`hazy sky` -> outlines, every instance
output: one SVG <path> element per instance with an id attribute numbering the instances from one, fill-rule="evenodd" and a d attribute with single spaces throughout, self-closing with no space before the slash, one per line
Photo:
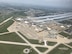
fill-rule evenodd
<path id="1" fill-rule="evenodd" d="M 0 2 L 4 2 L 13 3 L 21 3 L 26 4 L 39 5 L 47 6 L 60 7 L 72 7 L 71 4 L 72 6 L 72 0 L 0 0 Z"/>

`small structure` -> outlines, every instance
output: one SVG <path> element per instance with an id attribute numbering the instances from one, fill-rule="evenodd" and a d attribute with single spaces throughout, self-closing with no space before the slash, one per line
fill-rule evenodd
<path id="1" fill-rule="evenodd" d="M 39 28 L 35 28 L 36 33 L 37 32 L 40 32 L 44 29 Z"/>
<path id="2" fill-rule="evenodd" d="M 51 28 L 47 27 L 48 30 L 51 30 Z"/>
<path id="3" fill-rule="evenodd" d="M 29 54 L 30 53 L 30 49 L 27 48 L 23 50 L 23 53 L 25 54 Z"/>
<path id="4" fill-rule="evenodd" d="M 16 20 L 20 21 L 24 19 L 21 18 L 16 18 Z"/>
<path id="5" fill-rule="evenodd" d="M 30 22 L 26 21 L 25 21 L 26 24 Z"/>
<path id="6" fill-rule="evenodd" d="M 62 28 L 66 28 L 64 26 L 60 26 Z"/>
<path id="7" fill-rule="evenodd" d="M 44 45 L 47 46 L 47 40 L 44 40 Z"/>

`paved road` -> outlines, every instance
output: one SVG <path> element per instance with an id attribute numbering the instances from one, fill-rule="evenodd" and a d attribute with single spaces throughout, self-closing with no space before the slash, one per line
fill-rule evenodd
<path id="1" fill-rule="evenodd" d="M 11 33 L 13 32 L 3 32 L 5 33 L 0 33 L 0 35 L 2 35 Z"/>
<path id="2" fill-rule="evenodd" d="M 20 34 L 17 32 L 16 32 L 19 36 L 20 37 L 25 41 L 37 52 L 39 53 L 37 54 L 42 54 L 39 50 L 34 47 L 36 46 L 34 46 L 27 40 Z"/>
<path id="3" fill-rule="evenodd" d="M 17 42 L 5 41 L 0 41 L 0 43 L 8 44 L 21 45 L 30 46 L 35 50 L 39 53 L 37 54 L 46 54 L 50 52 L 51 51 L 60 44 L 61 44 L 61 42 L 58 42 L 56 45 L 52 46 L 48 46 L 35 44 L 32 44 L 21 35 L 17 32 L 15 33 L 18 34 L 20 38 L 21 38 L 28 43 L 21 43 Z M 49 49 L 44 52 L 43 53 L 41 52 L 37 49 L 34 47 L 45 47 Z M 72 48 L 72 46 L 66 44 L 62 42 L 62 45 L 63 44 L 71 48 Z M 10 33 L 12 32 L 4 32 L 6 33 L 2 33 L 1 35 Z M 72 42 L 72 39 L 70 39 L 69 42 Z"/>
<path id="4" fill-rule="evenodd" d="M 64 43 L 64 45 L 68 46 L 66 47 L 72 48 L 72 46 L 69 45 Z"/>
<path id="5" fill-rule="evenodd" d="M 51 47 L 48 47 L 49 49 L 47 51 L 42 54 L 46 54 L 53 50 L 54 48 L 57 47 L 58 45 L 62 43 L 66 43 L 68 41 L 68 42 L 71 42 L 71 40 L 68 39 L 57 39 L 57 40 L 55 40 L 57 42 L 58 41 L 58 43 L 57 44 Z M 33 47 L 33 45 L 31 44 L 29 42 L 30 46 L 32 46 Z M 40 54 L 37 49 L 37 52 Z M 60 41 L 63 40 L 63 41 Z M 63 41 L 64 41 L 64 42 Z M 35 46 L 34 46 L 35 47 Z M 69 47 L 70 47 L 70 46 Z M 35 49 L 36 50 L 36 49 Z"/>
<path id="6" fill-rule="evenodd" d="M 29 44 L 25 43 L 16 42 L 8 41 L 0 41 L 0 43 L 8 44 L 19 45 L 24 45 L 29 46 Z M 42 45 L 32 44 L 33 46 L 38 47 L 47 47 L 48 48 L 52 46 L 48 46 Z"/>
<path id="7" fill-rule="evenodd" d="M 9 18 L 2 22 L 0 24 L 1 25 L 8 21 L 12 19 L 12 17 Z"/>
<path id="8" fill-rule="evenodd" d="M 57 43 L 57 44 L 50 48 L 45 52 L 43 53 L 45 54 L 49 53 L 51 51 L 61 43 Z"/>
<path id="9" fill-rule="evenodd" d="M 8 44 L 19 45 L 23 45 L 30 46 L 28 44 L 24 43 L 15 42 L 7 41 L 0 41 L 0 43 Z"/>

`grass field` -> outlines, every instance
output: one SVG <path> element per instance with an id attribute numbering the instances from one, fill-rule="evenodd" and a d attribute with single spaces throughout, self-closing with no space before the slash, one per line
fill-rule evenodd
<path id="1" fill-rule="evenodd" d="M 53 46 L 58 42 L 52 42 L 48 41 L 47 44 L 47 45 L 52 46 Z"/>
<path id="2" fill-rule="evenodd" d="M 66 37 L 70 39 L 72 38 L 72 35 L 67 34 L 67 33 L 62 32 L 58 34 L 65 36 L 63 37 Z"/>
<path id="3" fill-rule="evenodd" d="M 70 48 L 62 44 L 59 45 L 59 46 L 54 49 L 50 52 L 47 54 L 70 54 L 72 52 L 72 48 Z M 58 48 L 68 48 L 68 50 L 63 50 Z"/>
<path id="4" fill-rule="evenodd" d="M 72 42 L 68 44 L 68 45 L 72 46 Z"/>
<path id="5" fill-rule="evenodd" d="M 24 42 L 22 43 L 26 42 L 20 38 L 17 34 L 13 32 L 14 33 L 4 34 L 5 35 L 0 35 L 0 40 L 3 41 L 8 41 L 19 42 Z"/>
<path id="6" fill-rule="evenodd" d="M 10 17 L 12 16 L 4 15 L 0 15 L 0 23 L 9 18 Z"/>
<path id="7" fill-rule="evenodd" d="M 46 52 L 44 51 L 48 50 L 48 48 L 42 47 L 35 47 L 41 52 Z"/>
<path id="8" fill-rule="evenodd" d="M 32 47 L 26 46 L 14 45 L 2 44 L 0 44 L 0 54 L 24 54 L 23 51 L 25 48 L 30 48 Z M 31 52 L 28 54 L 38 54 L 35 50 L 31 49 Z"/>
<path id="9" fill-rule="evenodd" d="M 7 28 L 15 21 L 12 20 L 10 20 L 5 23 L 1 25 L 0 26 L 0 33 L 7 32 L 8 32 Z"/>

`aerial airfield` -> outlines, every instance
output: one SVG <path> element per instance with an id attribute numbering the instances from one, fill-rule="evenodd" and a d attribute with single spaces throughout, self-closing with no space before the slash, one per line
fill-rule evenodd
<path id="1" fill-rule="evenodd" d="M 67 24 L 69 23 L 65 24 L 61 23 L 66 20 L 71 21 L 72 23 L 72 13 L 64 13 L 66 14 L 53 15 L 49 16 L 37 17 L 32 17 L 28 16 L 25 18 L 20 18 L 18 17 L 14 19 L 11 17 L 7 19 L 1 23 L 0 24 L 1 27 L 3 25 L 3 27 L 2 27 L 4 30 L 5 28 L 3 28 L 4 26 L 8 32 L 4 32 L 0 33 L 0 44 L 1 42 L 3 47 L 3 44 L 7 44 L 7 46 L 6 49 L 8 50 L 7 48 L 9 48 L 8 45 L 13 45 L 15 46 L 10 46 L 15 50 L 10 51 L 13 53 L 15 53 L 16 48 L 14 47 L 17 47 L 20 54 L 55 54 L 59 53 L 60 51 L 60 54 L 65 54 L 63 53 L 67 54 L 72 54 L 72 32 L 71 27 L 72 29 L 72 24 Z M 9 26 L 5 25 L 7 23 L 11 23 Z M 18 54 L 17 50 L 16 53 L 17 54 Z M 66 53 L 66 51 L 70 51 L 68 52 Z M 57 53 L 56 52 L 57 49 Z M 8 36 L 10 37 L 7 37 Z M 19 47 L 21 48 L 18 48 Z"/>
<path id="2" fill-rule="evenodd" d="M 55 15 L 51 16 L 37 17 L 29 17 L 29 16 L 25 18 L 20 18 L 12 19 L 14 22 L 12 25 L 7 28 L 7 30 L 11 33 L 12 32 L 16 32 L 14 33 L 18 34 L 19 37 L 23 39 L 23 40 L 27 42 L 27 45 L 31 46 L 38 54 L 46 54 L 50 52 L 54 49 L 61 44 L 62 44 L 70 48 L 71 48 L 72 51 L 72 46 L 71 46 L 67 44 L 72 43 L 72 36 L 69 40 L 69 38 L 62 35 L 59 33 L 63 32 L 71 26 L 72 25 L 68 25 L 64 24 L 58 22 L 61 21 L 68 20 L 72 19 L 72 13 L 67 13 L 65 14 Z M 39 49 L 38 51 L 36 47 L 44 47 L 49 49 L 43 52 L 40 52 Z M 39 41 L 37 43 L 33 42 L 35 43 L 30 43 L 29 40 L 30 40 L 34 41 L 32 40 L 36 41 L 34 40 Z M 69 48 L 67 48 L 59 48 L 59 50 L 65 50 Z M 51 45 L 47 45 L 51 42 L 51 44 L 54 44 L 50 46 Z"/>

